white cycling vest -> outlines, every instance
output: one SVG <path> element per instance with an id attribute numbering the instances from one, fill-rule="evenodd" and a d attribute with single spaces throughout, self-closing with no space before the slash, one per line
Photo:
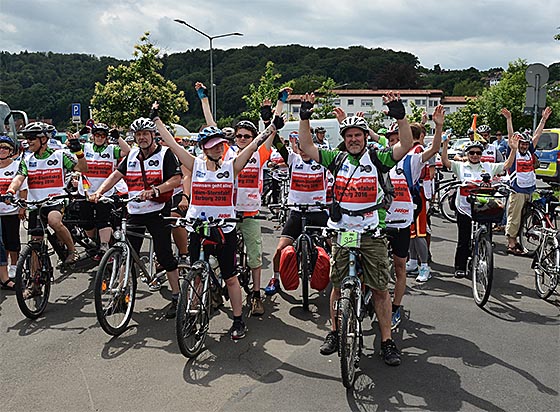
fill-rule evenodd
<path id="1" fill-rule="evenodd" d="M 306 163 L 299 154 L 290 153 L 288 159 L 288 164 L 291 170 L 290 179 L 290 189 L 288 195 L 288 203 L 292 204 L 295 203 L 311 204 L 318 202 L 322 204 L 326 204 L 326 178 L 325 169 L 323 166 L 312 160 Z"/>
<path id="2" fill-rule="evenodd" d="M 114 145 L 111 144 L 106 146 L 104 150 L 100 153 L 94 150 L 93 143 L 85 143 L 83 150 L 88 166 L 88 170 L 85 174 L 90 183 L 89 191 L 92 193 L 96 191 L 111 173 L 116 169 L 118 161 L 114 156 Z M 106 196 L 111 196 L 116 189 L 112 188 L 105 193 Z"/>
<path id="3" fill-rule="evenodd" d="M 536 175 L 534 170 L 533 159 L 531 154 L 529 151 L 522 155 L 518 150 L 516 153 L 516 161 L 515 170 L 513 174 L 512 172 L 511 179 L 521 188 L 528 188 L 532 187 L 536 185 Z"/>
<path id="4" fill-rule="evenodd" d="M 482 170 L 479 168 L 474 169 L 469 162 L 463 162 L 460 166 L 459 180 L 462 182 L 459 188 L 458 196 L 456 196 L 456 204 L 457 210 L 461 213 L 471 217 L 471 206 L 467 199 L 470 190 L 478 186 L 482 179 L 481 175 L 484 173 L 488 173 L 492 176 L 492 172 L 486 164 L 482 162 L 478 163 L 482 166 Z"/>
<path id="5" fill-rule="evenodd" d="M 28 199 L 33 201 L 37 200 L 41 200 L 48 197 L 64 194 L 64 178 L 63 151 L 57 149 L 47 159 L 37 159 L 34 153 L 24 157 L 23 161 L 25 162 L 27 169 Z"/>
<path id="6" fill-rule="evenodd" d="M 7 190 L 12 181 L 16 175 L 19 167 L 19 163 L 13 160 L 9 165 L 3 168 L 0 168 L 0 193 L 4 194 Z M 16 205 L 12 204 L 9 205 L 3 202 L 0 202 L 0 215 L 13 215 L 18 213 L 18 208 Z M 25 181 L 20 190 L 25 190 L 27 187 Z M 14 196 L 17 200 L 19 197 L 19 189 Z"/>
<path id="7" fill-rule="evenodd" d="M 191 199 L 186 215 L 187 219 L 201 218 L 203 211 L 207 219 L 211 217 L 215 219 L 235 217 L 235 211 L 233 198 L 234 180 L 233 159 L 222 163 L 221 168 L 215 171 L 211 171 L 207 169 L 205 160 L 196 158 L 194 163 L 192 172 Z M 233 230 L 236 225 L 230 224 L 222 228 L 225 233 L 229 232 Z"/>
<path id="8" fill-rule="evenodd" d="M 140 148 L 133 148 L 130 152 L 127 158 L 127 171 L 125 179 L 128 189 L 128 193 L 130 198 L 135 196 L 145 189 L 144 181 L 142 175 L 139 158 Z M 161 150 L 143 161 L 148 187 L 155 186 L 163 183 L 163 162 L 165 154 L 168 149 L 167 147 L 161 147 Z M 129 214 L 145 214 L 161 210 L 165 207 L 165 203 L 160 203 L 149 200 L 141 202 L 129 202 L 127 206 Z"/>
<path id="9" fill-rule="evenodd" d="M 336 199 L 344 209 L 357 211 L 365 209 L 379 203 L 383 200 L 384 193 L 378 181 L 377 169 L 371 160 L 367 150 L 360 159 L 360 163 L 357 167 L 351 164 L 348 158 L 345 160 L 337 174 L 334 186 L 334 195 Z M 335 229 L 342 228 L 362 233 L 365 226 L 374 229 L 379 225 L 379 221 L 378 210 L 365 213 L 361 216 L 350 216 L 343 213 L 341 220 L 337 222 L 332 221 L 330 217 L 328 221 L 328 226 Z"/>
<path id="10" fill-rule="evenodd" d="M 235 211 L 252 212 L 256 212 L 260 210 L 261 204 L 261 196 L 263 184 L 263 170 L 260 166 L 261 162 L 259 151 L 256 151 L 243 169 L 238 175 L 235 182 L 236 193 L 235 206 Z"/>
<path id="11" fill-rule="evenodd" d="M 496 161 L 496 154 L 497 148 L 493 145 L 487 145 L 487 147 L 482 151 L 482 155 L 480 161 L 483 162 L 488 162 L 495 163 Z"/>

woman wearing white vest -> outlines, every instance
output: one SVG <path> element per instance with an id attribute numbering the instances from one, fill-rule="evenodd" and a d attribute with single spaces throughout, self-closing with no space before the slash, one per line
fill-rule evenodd
<path id="1" fill-rule="evenodd" d="M 171 202 L 162 203 L 151 200 L 163 193 L 170 192 L 181 183 L 180 170 L 178 162 L 172 152 L 158 144 L 155 139 L 156 125 L 149 118 L 138 118 L 131 124 L 130 129 L 133 133 L 138 147 L 133 148 L 114 171 L 89 198 L 96 203 L 102 195 L 111 190 L 119 180 L 124 179 L 128 187 L 128 197 L 138 196 L 144 202 L 130 202 L 127 206 L 130 216 L 128 224 L 145 227 L 151 235 L 153 239 L 155 253 L 159 264 L 166 270 L 172 294 L 172 301 L 165 314 L 166 318 L 170 319 L 175 317 L 179 291 L 178 263 L 172 251 L 171 242 L 171 229 L 165 221 L 163 216 L 170 216 Z M 138 253 L 141 249 L 143 238 L 136 236 L 130 236 L 130 243 Z M 160 284 L 151 284 L 149 290 L 156 290 L 160 289 Z M 129 230 L 136 232 L 143 233 L 144 229 L 136 228 Z"/>
<path id="2" fill-rule="evenodd" d="M 458 278 L 464 278 L 466 275 L 466 267 L 468 258 L 471 254 L 470 243 L 472 225 L 471 214 L 471 205 L 468 203 L 467 198 L 470 189 L 477 187 L 482 181 L 482 174 L 486 173 L 493 177 L 500 174 L 512 164 L 517 150 L 517 141 L 512 139 L 512 152 L 505 162 L 499 163 L 481 162 L 481 158 L 484 146 L 481 142 L 473 141 L 466 144 L 464 149 L 467 156 L 467 161 L 452 161 L 448 159 L 448 140 L 444 141 L 441 157 L 443 165 L 454 173 L 462 183 L 456 198 L 458 237 L 454 265 L 455 271 L 454 275 Z"/>
<path id="3" fill-rule="evenodd" d="M 514 133 L 511 113 L 505 108 L 501 110 L 502 115 L 506 118 L 509 141 L 514 134 L 519 137 L 519 146 L 512 165 L 508 170 L 511 186 L 515 193 L 511 193 L 507 207 L 507 220 L 505 233 L 508 241 L 508 253 L 517 255 L 521 255 L 525 252 L 517 242 L 517 237 L 521 222 L 521 217 L 524 206 L 531 198 L 532 193 L 536 190 L 536 178 L 534 161 L 533 157 L 536 146 L 543 131 L 546 122 L 553 111 L 548 107 L 543 110 L 541 120 L 533 136 L 523 133 Z M 509 155 L 510 148 L 506 151 Z"/>
<path id="4" fill-rule="evenodd" d="M 157 112 L 158 106 L 157 101 L 152 108 L 152 117 L 163 139 L 177 156 L 183 165 L 191 172 L 192 180 L 191 187 L 190 202 L 186 217 L 191 218 L 201 217 L 203 212 L 206 218 L 222 218 L 235 217 L 235 211 L 233 195 L 234 179 L 243 169 L 253 154 L 270 135 L 283 126 L 283 119 L 277 115 L 272 125 L 259 135 L 234 158 L 226 161 L 223 160 L 225 137 L 221 130 L 213 126 L 202 129 L 199 143 L 205 154 L 205 159 L 195 157 L 178 144 L 172 137 L 159 117 Z M 230 224 L 223 228 L 225 240 L 225 245 L 215 250 L 220 268 L 221 276 L 225 280 L 231 302 L 233 314 L 233 324 L 230 330 L 230 337 L 235 340 L 245 337 L 245 324 L 242 318 L 242 298 L 241 289 L 235 273 L 235 255 L 236 241 L 235 224 Z M 197 233 L 191 231 L 189 241 L 189 251 L 191 262 L 198 261 L 201 238 Z"/>
<path id="5" fill-rule="evenodd" d="M 88 166 L 88 172 L 84 174 L 89 182 L 90 186 L 88 191 L 94 193 L 116 168 L 120 158 L 127 155 L 130 151 L 130 147 L 120 136 L 117 130 L 112 130 L 110 134 L 118 139 L 118 145 L 112 144 L 108 144 L 109 127 L 103 123 L 93 124 L 91 132 L 93 137 L 93 142 L 84 144 L 83 149 Z M 95 240 L 95 233 L 97 228 L 100 245 L 100 252 L 93 259 L 99 261 L 103 255 L 108 249 L 112 231 L 110 224 L 110 214 L 112 209 L 112 205 L 108 203 L 100 203 L 84 202 L 80 209 L 80 215 L 81 219 L 87 222 L 83 227 L 89 237 Z M 113 194 L 114 190 L 112 187 L 105 195 L 109 196 Z"/>

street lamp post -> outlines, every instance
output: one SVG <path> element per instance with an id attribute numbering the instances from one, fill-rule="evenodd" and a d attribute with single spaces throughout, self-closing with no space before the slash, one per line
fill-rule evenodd
<path id="1" fill-rule="evenodd" d="M 213 40 L 219 38 L 231 36 L 243 36 L 243 33 L 235 32 L 211 36 L 189 24 L 183 20 L 179 19 L 173 20 L 178 23 L 182 24 L 188 27 L 197 32 L 205 37 L 209 40 L 210 56 L 210 90 L 211 108 L 214 119 L 216 122 L 216 97 L 214 80 L 213 73 Z"/>

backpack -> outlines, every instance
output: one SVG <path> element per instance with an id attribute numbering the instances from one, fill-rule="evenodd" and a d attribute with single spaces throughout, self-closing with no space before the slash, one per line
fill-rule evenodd
<path id="1" fill-rule="evenodd" d="M 378 148 L 372 147 L 367 149 L 370 157 L 370 159 L 375 166 L 377 171 L 379 185 L 382 189 L 384 193 L 384 198 L 380 203 L 360 211 L 361 214 L 383 208 L 388 210 L 394 198 L 395 191 L 389 175 L 390 167 L 382 164 L 377 155 Z M 336 156 L 327 168 L 332 174 L 336 181 L 336 176 L 342 165 L 349 155 L 349 153 L 341 151 Z M 333 191 L 333 204 L 339 202 L 334 196 L 334 188 Z"/>
<path id="2" fill-rule="evenodd" d="M 297 255 L 294 247 L 295 246 L 291 245 L 284 248 L 281 253 L 280 262 L 279 273 L 280 271 L 280 277 L 283 287 L 287 291 L 295 290 L 298 288 L 300 280 L 299 280 Z"/>
<path id="3" fill-rule="evenodd" d="M 315 246 L 315 250 L 312 254 L 313 271 L 311 276 L 310 285 L 313 289 L 320 291 L 324 290 L 328 286 L 330 279 L 330 258 L 325 249 L 319 246 Z"/>
<path id="4" fill-rule="evenodd" d="M 407 154 L 404 159 L 403 166 L 403 171 L 406 181 L 412 197 L 412 201 L 415 205 L 414 214 L 414 221 L 418 217 L 421 212 L 423 208 L 424 203 L 421 194 L 421 184 L 420 180 L 414 185 L 412 181 L 411 160 L 411 156 Z"/>

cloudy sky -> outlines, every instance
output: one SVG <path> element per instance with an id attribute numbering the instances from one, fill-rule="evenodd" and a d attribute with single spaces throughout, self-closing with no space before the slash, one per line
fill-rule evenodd
<path id="1" fill-rule="evenodd" d="M 83 53 L 128 59 L 132 57 L 133 46 L 144 31 L 150 31 L 152 40 L 164 52 L 170 53 L 195 49 L 207 49 L 210 41 L 194 31 L 173 21 L 179 18 L 212 36 L 233 32 L 243 32 L 243 37 L 228 37 L 214 40 L 214 48 L 225 49 L 262 44 L 269 46 L 295 44 L 318 47 L 347 47 L 353 45 L 407 51 L 417 56 L 422 66 L 430 68 L 437 63 L 444 69 L 507 67 L 508 62 L 520 58 L 547 65 L 560 61 L 560 42 L 552 38 L 560 32 L 560 1 L 556 0 L 339 0 L 259 0 L 0 0 L 0 31 L 1 49 L 8 52 L 33 51 L 49 51 L 67 53 Z"/>

